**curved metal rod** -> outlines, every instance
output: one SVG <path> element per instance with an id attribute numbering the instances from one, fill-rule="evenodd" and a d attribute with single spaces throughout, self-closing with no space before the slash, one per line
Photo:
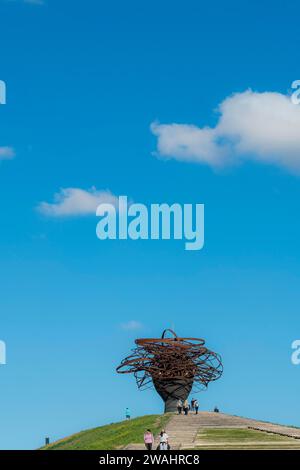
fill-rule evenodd
<path id="1" fill-rule="evenodd" d="M 164 338 L 166 333 L 169 332 L 175 337 L 173 338 L 177 338 L 177 334 L 171 329 L 165 329 L 162 334 L 162 338 Z"/>

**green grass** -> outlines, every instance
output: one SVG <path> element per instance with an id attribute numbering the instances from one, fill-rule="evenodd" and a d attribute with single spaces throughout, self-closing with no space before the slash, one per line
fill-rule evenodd
<path id="1" fill-rule="evenodd" d="M 154 435 L 158 433 L 166 424 L 171 415 L 148 415 L 141 417 L 88 430 L 80 432 L 55 442 L 42 448 L 42 450 L 110 450 L 122 448 L 130 443 L 143 443 L 143 436 L 146 429 L 150 428 Z"/>
<path id="2" fill-rule="evenodd" d="M 223 441 L 237 442 L 242 440 L 243 442 L 252 441 L 263 441 L 284 440 L 289 439 L 282 436 L 264 432 L 254 430 L 245 428 L 215 428 L 213 429 L 206 429 L 202 431 L 198 436 L 202 439 L 209 440 L 213 440 L 214 442 Z"/>
<path id="3" fill-rule="evenodd" d="M 279 449 L 300 448 L 300 440 L 294 439 L 284 436 L 243 428 L 204 428 L 198 434 L 197 439 L 196 448 L 201 449 L 273 449 L 271 448 Z"/>

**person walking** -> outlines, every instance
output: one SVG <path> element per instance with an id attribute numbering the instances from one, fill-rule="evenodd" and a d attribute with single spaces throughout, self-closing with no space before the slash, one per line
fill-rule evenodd
<path id="1" fill-rule="evenodd" d="M 154 437 L 150 429 L 147 429 L 145 433 L 144 434 L 144 441 L 146 449 L 150 451 L 152 450 L 152 447 L 154 443 Z"/>
<path id="2" fill-rule="evenodd" d="M 194 405 L 195 410 L 195 414 L 198 414 L 199 404 L 198 400 L 195 400 Z"/>
<path id="3" fill-rule="evenodd" d="M 125 411 L 125 414 L 126 420 L 129 420 L 131 417 L 130 409 L 127 407 Z"/>
<path id="4" fill-rule="evenodd" d="M 178 414 L 182 414 L 183 403 L 181 399 L 180 398 L 177 402 L 177 406 Z"/>
<path id="5" fill-rule="evenodd" d="M 159 441 L 159 450 L 168 450 L 169 448 L 169 444 L 168 439 L 169 439 L 168 435 L 164 429 L 163 428 L 160 434 Z"/>
<path id="6" fill-rule="evenodd" d="M 197 401 L 193 398 L 191 401 L 191 411 L 194 411 L 195 407 L 195 401 Z"/>
<path id="7" fill-rule="evenodd" d="M 183 404 L 183 408 L 185 416 L 186 415 L 188 415 L 189 408 L 189 404 L 187 399 L 186 399 Z"/>

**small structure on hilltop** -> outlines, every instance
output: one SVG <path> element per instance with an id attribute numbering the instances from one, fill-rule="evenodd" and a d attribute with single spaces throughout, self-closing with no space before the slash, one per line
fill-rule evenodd
<path id="1" fill-rule="evenodd" d="M 205 345 L 205 340 L 198 338 L 179 338 L 173 330 L 165 329 L 161 338 L 143 338 L 135 340 L 137 347 L 133 349 L 132 354 L 125 358 L 116 369 L 118 373 L 133 373 L 135 377 L 138 388 L 143 389 L 151 387 L 153 385 L 165 403 L 165 412 L 177 411 L 177 401 L 180 399 L 184 401 L 188 396 L 194 386 L 195 391 L 207 388 L 208 384 L 213 381 L 219 379 L 223 371 L 222 361 L 220 355 L 208 349 Z M 167 333 L 171 333 L 171 337 L 166 337 Z"/>

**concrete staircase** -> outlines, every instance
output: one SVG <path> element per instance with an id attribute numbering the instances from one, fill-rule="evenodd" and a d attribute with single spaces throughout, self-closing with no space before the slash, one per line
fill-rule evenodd
<path id="1" fill-rule="evenodd" d="M 300 429 L 249 419 L 220 413 L 208 412 L 199 412 L 199 414 L 191 413 L 187 415 L 174 415 L 170 420 L 166 426 L 166 431 L 169 437 L 170 446 L 172 450 L 185 449 L 194 449 L 197 436 L 200 429 L 205 427 L 218 428 L 249 428 L 270 433 L 278 434 L 296 439 L 300 439 Z M 131 444 L 125 449 L 136 450 L 145 449 L 143 444 Z M 158 446 L 159 438 L 156 436 L 154 450 Z"/>
<path id="2" fill-rule="evenodd" d="M 169 442 L 172 449 L 179 449 L 183 448 L 187 446 L 191 446 L 195 439 L 199 429 L 200 425 L 198 416 L 193 414 L 186 415 L 175 415 L 169 422 L 166 427 L 166 431 L 169 437 Z M 155 449 L 159 442 L 159 436 L 154 444 L 156 444 Z"/>
<path id="3" fill-rule="evenodd" d="M 244 419 L 219 413 L 205 412 L 200 412 L 199 414 L 191 413 L 187 415 L 176 415 L 171 419 L 166 427 L 166 431 L 169 436 L 169 441 L 172 449 L 189 449 L 193 448 L 199 429 L 205 427 L 222 427 L 226 428 L 235 427 L 241 428 L 242 427 L 248 427 Z"/>

